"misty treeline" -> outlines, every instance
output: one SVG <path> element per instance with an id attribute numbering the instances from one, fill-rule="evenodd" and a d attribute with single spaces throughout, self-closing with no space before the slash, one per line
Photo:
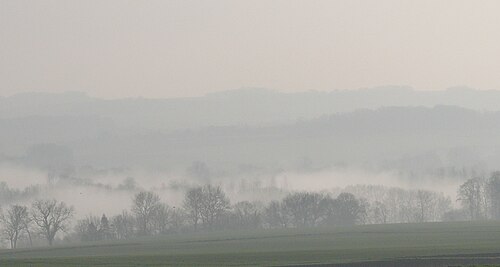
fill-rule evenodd
<path id="1" fill-rule="evenodd" d="M 6 203 L 22 201 L 39 195 L 41 191 L 41 186 L 39 185 L 31 185 L 21 190 L 14 188 L 10 188 L 6 182 L 2 181 L 1 183 L 0 181 L 0 203 Z"/>
<path id="2" fill-rule="evenodd" d="M 90 215 L 75 221 L 74 209 L 63 202 L 55 200 L 38 200 L 27 206 L 15 204 L 3 208 L 0 218 L 2 235 L 11 248 L 16 248 L 20 239 L 24 246 L 47 244 L 52 245 L 58 236 L 57 241 L 61 243 L 128 239 L 137 237 L 220 230 L 230 230 L 315 227 L 322 226 L 345 226 L 361 224 L 412 223 L 446 221 L 500 219 L 500 172 L 494 172 L 487 178 L 472 178 L 461 184 L 457 190 L 457 200 L 460 208 L 454 208 L 453 201 L 442 193 L 426 190 L 408 190 L 400 188 L 377 185 L 360 185 L 348 186 L 340 193 L 336 195 L 330 192 L 291 192 L 282 198 L 265 203 L 256 201 L 243 201 L 232 203 L 221 186 L 208 185 L 192 187 L 186 190 L 182 205 L 177 207 L 161 201 L 160 195 L 152 191 L 140 191 L 133 196 L 130 209 L 110 217 L 105 214 L 98 216 Z"/>

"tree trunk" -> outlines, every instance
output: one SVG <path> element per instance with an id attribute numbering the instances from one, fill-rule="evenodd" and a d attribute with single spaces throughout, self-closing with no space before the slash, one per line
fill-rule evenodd
<path id="1" fill-rule="evenodd" d="M 27 229 L 26 229 L 28 236 L 30 244 L 30 247 L 33 247 L 31 234 L 29 230 Z"/>

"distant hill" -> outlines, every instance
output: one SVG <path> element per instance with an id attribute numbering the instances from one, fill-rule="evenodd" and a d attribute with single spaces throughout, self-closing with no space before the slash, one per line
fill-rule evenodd
<path id="1" fill-rule="evenodd" d="M 11 113 L 0 120 L 0 159 L 18 159 L 26 163 L 40 162 L 50 165 L 43 156 L 45 148 L 50 155 L 63 150 L 64 154 L 53 158 L 70 157 L 74 166 L 93 166 L 99 168 L 134 168 L 184 171 L 195 162 L 203 162 L 211 169 L 220 172 L 234 172 L 251 169 L 271 170 L 290 169 L 302 171 L 315 170 L 334 166 L 396 171 L 412 176 L 428 175 L 443 176 L 467 176 L 479 172 L 500 168 L 500 112 L 481 112 L 456 106 L 439 105 L 434 107 L 419 106 L 366 108 L 324 115 L 317 109 L 314 118 L 298 119 L 298 112 L 293 115 L 285 111 L 291 106 L 276 104 L 265 113 L 290 116 L 279 123 L 271 123 L 264 118 L 260 122 L 255 114 L 248 113 L 246 118 L 243 113 L 214 115 L 202 114 L 200 106 L 192 105 L 193 110 L 198 110 L 198 117 L 188 111 L 186 103 L 198 102 L 213 105 L 218 101 L 222 105 L 215 110 L 222 112 L 229 103 L 234 103 L 233 109 L 253 110 L 259 105 L 251 99 L 259 99 L 264 95 L 272 95 L 266 100 L 275 103 L 284 95 L 283 101 L 308 102 L 294 94 L 289 95 L 267 90 L 249 90 L 215 94 L 200 98 L 167 100 L 100 100 L 72 94 L 49 96 L 50 101 L 42 97 L 38 106 L 31 106 L 32 110 L 46 110 L 36 116 L 21 108 L 13 103 L 28 103 L 33 97 L 21 96 L 7 99 L 11 104 L 10 109 L 20 110 L 17 117 Z M 235 103 L 242 103 L 248 101 L 247 107 L 237 107 Z M 175 118 L 177 125 L 163 122 Z M 167 107 L 172 109 L 172 113 L 162 114 Z M 186 108 L 186 116 L 177 112 Z M 310 96 L 322 93 L 303 93 Z M 378 90 L 367 92 L 377 95 Z M 53 146 L 40 146 L 40 144 L 53 144 Z M 177 127 L 161 127 L 165 124 Z M 40 105 L 50 102 L 49 107 Z M 410 89 L 410 93 L 421 94 Z M 269 102 L 263 106 L 271 107 Z"/>
<path id="2" fill-rule="evenodd" d="M 285 93 L 267 89 L 251 88 L 215 93 L 200 97 L 164 99 L 131 98 L 107 100 L 89 97 L 82 93 L 72 92 L 59 94 L 29 93 L 0 98 L 0 119 L 16 119 L 26 117 L 92 117 L 110 121 L 119 129 L 128 131 L 141 132 L 152 130 L 168 131 L 181 129 L 214 126 L 258 126 L 293 122 L 341 112 L 349 112 L 361 109 L 372 109 L 391 106 L 419 106 L 432 107 L 436 105 L 451 105 L 481 111 L 500 111 L 500 91 L 482 91 L 465 88 L 454 88 L 442 91 L 418 91 L 404 87 L 380 87 L 378 88 L 324 92 L 313 91 L 294 93 Z"/>

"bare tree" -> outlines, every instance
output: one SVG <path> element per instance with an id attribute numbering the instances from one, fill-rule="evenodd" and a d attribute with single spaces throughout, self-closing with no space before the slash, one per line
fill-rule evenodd
<path id="1" fill-rule="evenodd" d="M 173 232 L 179 232 L 182 228 L 184 224 L 186 221 L 186 212 L 181 208 L 172 207 L 171 211 L 170 222 L 170 230 Z"/>
<path id="2" fill-rule="evenodd" d="M 160 198 L 156 193 L 143 191 L 136 194 L 133 200 L 132 212 L 135 214 L 138 225 L 139 234 L 148 235 L 152 233 L 153 224 L 153 220 L 155 215 L 158 211 L 161 205 Z"/>
<path id="3" fill-rule="evenodd" d="M 108 240 L 113 238 L 113 233 L 112 235 L 111 227 L 109 223 L 109 221 L 106 215 L 104 213 L 101 217 L 100 222 L 100 226 L 99 230 L 100 238 L 104 240 Z"/>
<path id="4" fill-rule="evenodd" d="M 416 193 L 416 201 L 419 212 L 418 210 L 417 222 L 425 222 L 429 220 L 430 218 L 436 203 L 436 198 L 434 192 L 429 191 L 425 190 L 418 190 Z"/>
<path id="5" fill-rule="evenodd" d="M 296 227 L 316 226 L 325 215 L 326 217 L 327 206 L 329 205 L 330 201 L 329 197 L 319 193 L 307 192 L 299 192 L 297 193 L 290 194 L 283 199 L 283 204 L 292 221 Z"/>
<path id="6" fill-rule="evenodd" d="M 128 211 L 123 211 L 122 214 L 117 215 L 111 218 L 111 226 L 115 235 L 117 239 L 127 239 L 133 236 L 134 234 L 134 229 L 135 221 L 134 217 L 127 212 Z"/>
<path id="7" fill-rule="evenodd" d="M 261 216 L 260 212 L 255 204 L 247 201 L 237 202 L 233 207 L 233 214 L 235 218 L 235 223 L 238 228 L 246 228 L 255 229 L 259 227 L 261 220 Z"/>
<path id="8" fill-rule="evenodd" d="M 55 237 L 57 233 L 61 231 L 65 231 L 68 225 L 69 221 L 72 217 L 74 213 L 73 207 L 69 207 L 63 202 L 59 202 L 55 200 L 39 200 L 34 202 L 32 206 L 32 215 L 33 221 L 40 229 L 48 241 L 49 245 L 52 245 Z"/>
<path id="9" fill-rule="evenodd" d="M 459 187 L 458 194 L 459 199 L 464 207 L 468 209 L 470 219 L 473 220 L 480 219 L 483 215 L 484 204 L 483 185 L 484 183 L 482 179 L 478 178 L 468 180 Z"/>
<path id="10" fill-rule="evenodd" d="M 187 191 L 185 196 L 184 203 L 184 208 L 186 211 L 187 218 L 191 221 L 194 227 L 195 231 L 197 230 L 199 221 L 201 218 L 201 211 L 202 207 L 203 197 L 202 187 L 196 187 Z"/>
<path id="11" fill-rule="evenodd" d="M 366 224 L 370 223 L 370 214 L 369 214 L 371 207 L 371 205 L 366 198 L 358 198 L 359 204 L 358 222 L 361 224 Z"/>
<path id="12" fill-rule="evenodd" d="M 76 234 L 79 236 L 81 241 L 97 241 L 101 239 L 100 233 L 101 225 L 101 221 L 98 217 L 94 216 L 91 215 L 83 219 L 78 220 L 75 227 Z"/>
<path id="13" fill-rule="evenodd" d="M 155 232 L 159 234 L 163 234 L 167 232 L 168 231 L 171 220 L 172 212 L 171 208 L 166 204 L 160 203 L 156 211 L 153 216 L 152 220 L 154 231 Z"/>
<path id="14" fill-rule="evenodd" d="M 271 201 L 264 210 L 264 219 L 266 223 L 269 228 L 287 228 L 289 225 L 289 221 L 288 216 L 284 207 L 282 203 L 278 201 Z"/>
<path id="15" fill-rule="evenodd" d="M 31 230 L 31 226 L 33 221 L 32 217 L 28 216 L 24 222 L 25 225 L 24 228 L 28 236 L 28 238 L 30 246 L 31 248 L 33 245 Z"/>
<path id="16" fill-rule="evenodd" d="M 496 219 L 500 219 L 500 172 L 493 172 L 487 182 L 486 187 L 487 185 L 487 190 L 486 190 L 490 207 L 491 218 Z"/>
<path id="17" fill-rule="evenodd" d="M 329 217 L 329 221 L 339 225 L 354 225 L 357 221 L 361 212 L 362 212 L 362 208 L 359 201 L 353 194 L 344 192 L 340 194 L 337 198 L 333 200 L 331 207 L 330 205 Z"/>
<path id="18" fill-rule="evenodd" d="M 220 186 L 205 185 L 202 189 L 202 203 L 200 213 L 201 219 L 205 227 L 212 229 L 221 217 L 230 207 L 230 203 L 228 199 L 223 191 Z"/>
<path id="19" fill-rule="evenodd" d="M 452 210 L 452 202 L 450 196 L 446 196 L 442 193 L 436 194 L 437 197 L 434 217 L 434 221 L 441 221 L 443 220 L 446 213 Z"/>
<path id="20" fill-rule="evenodd" d="M 383 203 L 386 208 L 387 212 L 387 221 L 391 223 L 395 223 L 406 222 L 404 214 L 406 209 L 405 207 L 408 201 L 403 201 L 409 197 L 407 191 L 401 188 L 389 188 L 386 195 L 383 200 Z"/>
<path id="21" fill-rule="evenodd" d="M 10 245 L 12 249 L 17 248 L 17 242 L 23 232 L 27 230 L 28 225 L 29 221 L 29 216 L 27 207 L 18 205 L 12 205 L 5 213 L 0 216 L 0 221 L 2 222 L 3 226 L 2 232 L 6 238 L 10 241 Z"/>
<path id="22" fill-rule="evenodd" d="M 416 196 L 416 192 L 412 190 L 408 191 L 404 190 L 403 194 L 399 195 L 399 215 L 401 222 L 409 223 L 413 223 L 417 221 L 418 215 L 418 210 L 416 201 L 417 197 Z"/>
<path id="23" fill-rule="evenodd" d="M 386 224 L 388 220 L 388 213 L 389 213 L 386 205 L 383 203 L 379 201 L 375 201 L 373 208 L 374 222 L 377 223 Z"/>

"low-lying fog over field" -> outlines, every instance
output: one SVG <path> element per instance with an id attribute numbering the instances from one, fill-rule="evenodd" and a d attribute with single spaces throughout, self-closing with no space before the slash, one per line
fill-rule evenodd
<path id="1" fill-rule="evenodd" d="M 322 0 L 233 0 L 63 1 L 0 0 L 0 266 L 221 266 L 226 265 L 275 266 L 372 262 L 386 266 L 438 264 L 500 263 L 498 226 L 500 222 L 500 31 L 500 1 Z"/>
<path id="2" fill-rule="evenodd" d="M 299 191 L 323 191 L 335 194 L 342 192 L 346 187 L 357 185 L 381 185 L 389 187 L 398 187 L 406 189 L 423 189 L 439 191 L 455 199 L 457 187 L 461 180 L 445 179 L 438 181 L 433 181 L 426 179 L 416 182 L 406 179 L 401 179 L 395 172 L 375 172 L 344 168 L 334 169 L 326 169 L 308 172 L 288 171 L 282 171 L 269 173 L 244 173 L 218 177 L 214 176 L 209 180 L 204 181 L 190 175 L 164 172 L 123 170 L 124 171 L 104 171 L 90 175 L 78 172 L 72 173 L 73 177 L 67 180 L 63 178 L 49 179 L 48 173 L 41 170 L 35 170 L 9 164 L 2 164 L 0 168 L 0 176 L 2 180 L 2 200 L 5 205 L 12 203 L 28 203 L 35 199 L 47 196 L 61 200 L 75 207 L 78 216 L 85 216 L 93 214 L 118 214 L 123 210 L 130 208 L 133 195 L 141 190 L 151 190 L 159 194 L 163 200 L 174 206 L 181 206 L 185 191 L 191 187 L 208 183 L 220 185 L 225 189 L 228 196 L 233 202 L 248 200 L 266 202 L 279 199 L 290 192 Z M 29 193 L 24 193 L 31 189 L 37 189 Z M 8 197 L 10 191 L 19 193 L 10 193 L 12 200 Z M 80 175 L 86 178 L 76 178 Z"/>
<path id="3" fill-rule="evenodd" d="M 482 99 L 500 98 L 500 93 L 462 88 L 432 93 L 391 87 L 350 91 L 283 93 L 268 89 L 243 89 L 199 97 L 174 99 L 122 99 L 106 100 L 90 97 L 82 93 L 43 94 L 20 94 L 1 98 L 0 175 L 4 204 L 20 201 L 28 203 L 39 197 L 54 197 L 74 206 L 79 217 L 94 214 L 117 214 L 130 207 L 133 195 L 141 190 L 153 190 L 171 205 L 181 206 L 184 192 L 194 185 L 214 184 L 222 186 L 232 201 L 272 201 L 294 191 L 324 191 L 336 194 L 353 185 L 379 185 L 409 189 L 426 189 L 444 193 L 455 202 L 458 185 L 472 177 L 480 177 L 500 168 L 499 131 L 500 113 L 493 108 L 482 110 L 466 99 L 446 98 L 464 93 Z M 396 104 L 389 101 L 393 94 L 408 100 L 405 106 L 386 106 Z M 342 98 L 359 104 L 350 108 L 337 109 Z"/>

